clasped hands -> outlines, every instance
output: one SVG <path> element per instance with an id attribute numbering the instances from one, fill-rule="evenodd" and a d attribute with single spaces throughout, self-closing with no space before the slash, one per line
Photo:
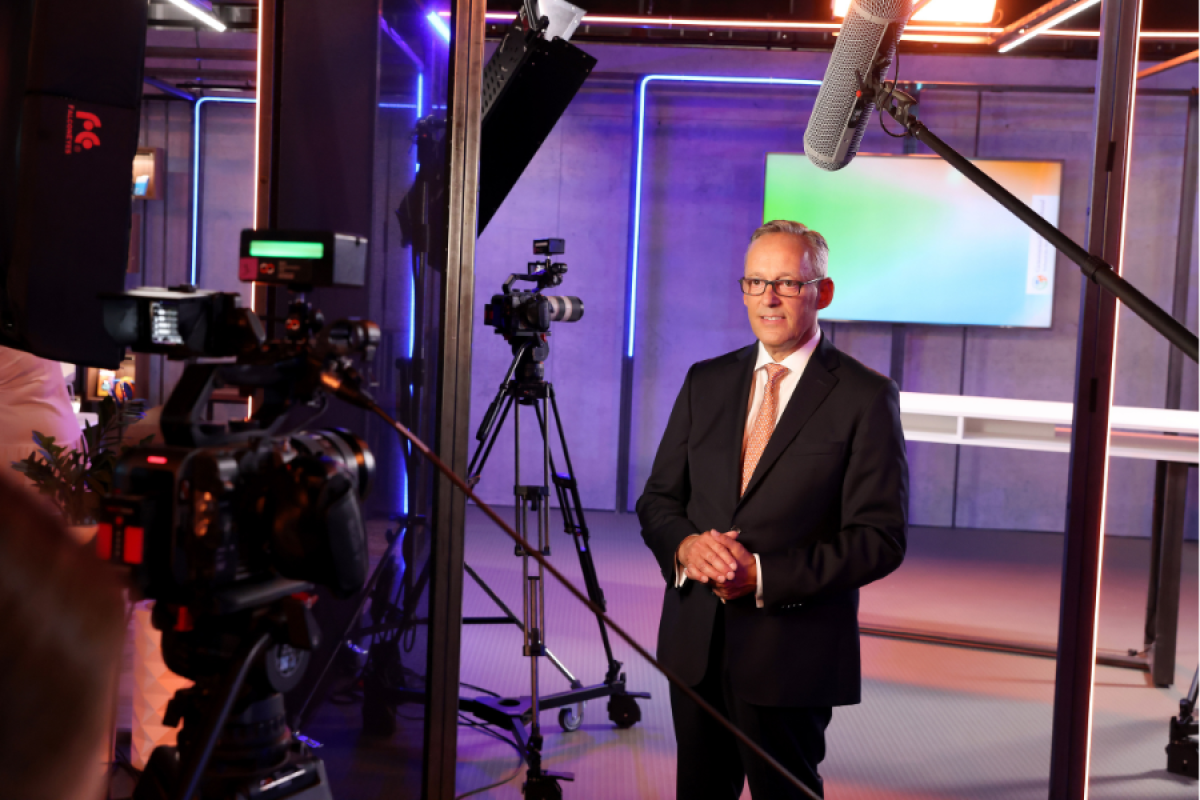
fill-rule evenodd
<path id="1" fill-rule="evenodd" d="M 757 563 L 751 552 L 737 540 L 740 531 L 736 529 L 724 533 L 713 530 L 687 537 L 681 544 L 677 553 L 678 560 L 688 578 L 711 586 L 713 593 L 726 602 L 757 591 Z"/>

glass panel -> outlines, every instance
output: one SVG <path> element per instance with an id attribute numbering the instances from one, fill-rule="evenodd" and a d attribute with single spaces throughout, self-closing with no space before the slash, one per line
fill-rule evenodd
<path id="1" fill-rule="evenodd" d="M 334 797 L 419 798 L 425 761 L 425 723 L 433 505 L 436 478 L 428 463 L 390 428 L 375 419 L 366 423 L 365 437 L 376 458 L 377 480 L 366 505 L 371 572 L 367 590 L 353 601 L 362 614 L 345 616 L 345 634 L 301 731 L 321 743 Z M 379 105 L 376 129 L 372 245 L 369 278 L 369 317 L 379 323 L 382 336 L 371 387 L 375 401 L 432 447 L 436 440 L 435 416 L 441 343 L 442 265 L 436 243 L 445 241 L 444 193 L 432 176 L 441 171 L 444 152 L 438 147 L 445 129 L 448 44 L 413 3 L 384 0 L 380 22 Z"/>
<path id="2" fill-rule="evenodd" d="M 233 717 L 255 707 L 271 719 L 239 744 L 224 735 L 211 764 L 253 761 L 254 779 L 283 780 L 281 746 L 293 732 L 303 763 L 324 772 L 327 788 L 315 797 L 419 798 L 424 764 L 433 498 L 437 481 L 427 463 L 379 419 L 335 400 L 281 451 L 343 462 L 357 481 L 369 463 L 371 489 L 361 504 L 369 566 L 364 587 L 339 598 L 320 585 L 314 597 L 294 596 L 311 608 L 292 617 L 285 629 L 319 630 L 321 642 L 315 649 L 267 660 L 289 678 L 268 687 L 256 667 L 247 685 L 270 696 L 269 706 L 238 701 Z M 446 239 L 445 188 L 433 181 L 443 173 L 449 57 L 444 25 L 405 0 L 384 0 L 378 18 L 372 8 L 358 37 L 379 35 L 378 106 L 375 118 L 368 261 L 365 288 L 320 289 L 301 296 L 277 288 L 269 303 L 259 291 L 256 312 L 270 331 L 295 335 L 307 324 L 294 303 L 307 300 L 332 324 L 337 318 L 358 317 L 376 322 L 381 335 L 373 361 L 361 367 L 365 385 L 381 408 L 433 446 L 441 344 L 442 271 Z M 191 105 L 173 96 L 149 95 L 144 103 L 142 144 L 161 149 L 166 174 L 155 200 L 144 201 L 140 274 L 130 278 L 129 287 L 193 283 L 203 289 L 240 293 L 244 307 L 253 307 L 251 287 L 239 281 L 238 247 L 241 229 L 253 226 L 256 107 L 253 91 L 227 91 Z M 148 602 L 133 610 L 116 722 L 118 759 L 143 770 L 155 745 L 175 742 L 176 732 L 159 724 L 171 694 L 188 685 L 165 665 Z M 256 33 L 243 27 L 218 36 L 151 28 L 148 43 L 174 53 L 180 40 L 206 49 L 203 58 L 227 58 L 241 68 L 236 89 L 253 85 Z M 146 355 L 145 388 L 151 405 L 159 407 L 174 389 L 184 365 Z M 330 255 L 322 244 L 281 238 L 254 241 L 250 255 L 262 258 L 322 259 Z M 218 391 L 201 414 L 207 423 L 242 418 L 270 399 L 260 397 L 251 409 L 236 391 Z M 283 513 L 257 527 L 235 522 L 239 539 L 256 558 L 255 537 L 288 524 Z M 114 776 L 112 797 L 129 797 L 137 775 L 130 770 Z M 348 530 L 322 516 L 308 533 L 322 535 L 327 524 L 342 545 L 352 540 Z M 279 502 L 280 485 L 261 486 L 263 503 Z M 222 641 L 236 647 L 249 646 L 239 628 Z M 169 643 L 167 662 L 181 669 L 181 650 Z M 306 557 L 314 558 L 311 540 L 293 543 Z M 195 744 L 203 727 L 197 722 L 183 736 Z M 286 169 L 288 140 L 281 136 L 278 154 Z M 326 565 L 338 555 L 332 547 L 315 558 Z M 214 669 L 224 674 L 236 660 L 224 657 Z M 241 456 L 244 441 L 229 446 Z M 323 229 L 321 225 L 296 226 L 297 230 Z M 310 477 L 319 484 L 324 465 Z M 329 431 L 344 426 L 351 436 Z M 319 169 L 304 180 L 320 179 Z"/>

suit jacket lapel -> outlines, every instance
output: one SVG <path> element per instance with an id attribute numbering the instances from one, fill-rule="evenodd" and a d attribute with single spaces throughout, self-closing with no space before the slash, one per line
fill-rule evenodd
<path id="1" fill-rule="evenodd" d="M 751 495 L 766 473 L 800 431 L 835 386 L 838 380 L 833 373 L 839 362 L 837 351 L 823 334 L 821 340 L 812 355 L 804 371 L 757 464 L 746 491 L 739 501 L 739 506 Z M 743 409 L 743 429 L 745 416 Z"/>
<path id="2" fill-rule="evenodd" d="M 722 413 L 731 415 L 722 423 L 722 434 L 724 438 L 719 451 L 725 456 L 719 459 L 719 467 L 724 473 L 719 478 L 719 485 L 726 487 L 731 510 L 738 500 L 741 482 L 741 459 L 747 412 L 749 405 L 758 347 L 757 343 L 738 352 L 736 364 L 727 384 L 716 391 Z"/>

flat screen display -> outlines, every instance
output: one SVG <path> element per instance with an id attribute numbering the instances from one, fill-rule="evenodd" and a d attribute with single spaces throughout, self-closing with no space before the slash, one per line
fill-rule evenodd
<path id="1" fill-rule="evenodd" d="M 857 156 L 845 169 L 830 173 L 813 166 L 803 154 L 773 153 L 767 155 L 763 219 L 795 220 L 823 234 L 830 245 L 829 276 L 834 279 L 835 297 L 821 317 L 828 320 L 1047 328 L 1051 326 L 1055 271 L 1055 250 L 1009 212 L 941 159 L 931 156 Z M 974 164 L 1053 224 L 1057 225 L 1061 184 L 1061 162 L 975 160 Z"/>

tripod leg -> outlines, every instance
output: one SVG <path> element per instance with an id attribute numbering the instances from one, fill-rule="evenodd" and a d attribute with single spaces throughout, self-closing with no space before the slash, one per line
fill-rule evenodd
<path id="1" fill-rule="evenodd" d="M 470 462 L 467 473 L 469 480 L 477 481 L 489 456 L 512 406 L 514 402 L 513 396 L 509 393 L 494 425 L 487 433 L 485 438 L 481 438 L 475 453 Z M 493 407 L 501 402 L 501 395 L 493 401 Z M 500 391 L 505 392 L 506 387 L 502 387 Z M 480 434 L 485 434 L 481 427 Z"/>
<path id="2" fill-rule="evenodd" d="M 367 603 L 372 595 L 381 575 L 391 561 L 393 553 L 408 533 L 407 528 L 401 528 L 395 535 L 360 594 L 354 611 L 350 616 L 320 668 L 319 675 L 297 710 L 288 720 L 293 730 L 301 730 L 307 725 L 310 706 L 313 700 L 321 694 L 326 687 L 330 669 L 344 641 L 349 637 L 350 633 L 359 623 Z"/>
<path id="3" fill-rule="evenodd" d="M 565 474 L 554 474 L 554 482 L 566 530 L 572 536 L 580 562 L 588 597 L 600 608 L 606 610 L 606 603 L 591 554 L 590 537 L 561 419 L 552 385 L 547 384 L 550 406 L 564 460 Z M 612 683 L 619 679 L 621 663 L 614 659 L 607 627 L 598 615 L 597 621 L 608 665 L 605 682 Z M 539 414 L 539 422 L 545 432 L 547 423 Z"/>
<path id="4" fill-rule="evenodd" d="M 524 343 L 516 351 L 496 395 L 491 402 L 476 434 L 476 439 L 481 443 L 471 460 L 467 472 L 468 476 L 477 478 L 482 471 L 483 465 L 507 414 L 514 398 L 512 379 L 520 363 L 531 348 L 530 343 Z M 497 420 L 497 412 L 500 408 L 500 403 L 506 398 L 508 398 L 502 413 Z M 480 463 L 476 464 L 480 457 L 484 442 L 489 440 Z"/>
<path id="5" fill-rule="evenodd" d="M 217 712 L 206 719 L 204 728 L 197 740 L 201 746 L 194 758 L 189 757 L 187 763 L 181 764 L 180 771 L 182 778 L 174 800 L 192 800 L 216 743 L 251 667 L 271 641 L 269 635 L 263 633 L 236 663 L 234 671 L 230 674 L 213 700 L 218 703 Z"/>

